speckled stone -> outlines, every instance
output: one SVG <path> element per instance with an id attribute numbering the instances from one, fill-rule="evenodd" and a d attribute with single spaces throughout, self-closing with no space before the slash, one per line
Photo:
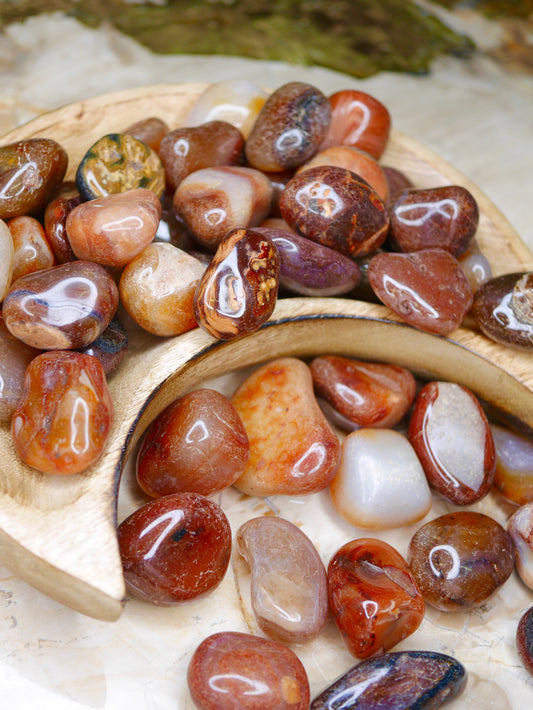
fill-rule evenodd
<path id="1" fill-rule="evenodd" d="M 425 651 L 402 651 L 388 653 L 380 657 L 365 660 L 351 669 L 327 688 L 311 703 L 310 710 L 381 710 L 435 710 L 449 700 L 456 698 L 463 690 L 466 685 L 467 676 L 464 666 L 454 658 L 440 653 Z"/>
<path id="2" fill-rule="evenodd" d="M 516 642 L 518 653 L 523 664 L 527 671 L 533 676 L 533 606 L 521 616 L 517 629 L 516 638 Z"/>
<path id="3" fill-rule="evenodd" d="M 148 145 L 128 134 L 112 133 L 102 137 L 91 146 L 80 162 L 76 174 L 76 184 L 80 194 L 86 201 L 139 188 L 148 188 L 160 198 L 165 188 L 165 179 L 164 168 L 158 155 Z"/>
<path id="4" fill-rule="evenodd" d="M 338 251 L 351 258 L 362 256 L 375 251 L 383 244 L 387 235 L 389 224 L 388 212 L 383 201 L 374 189 L 369 186 L 367 182 L 347 169 L 328 165 L 322 165 L 297 173 L 288 183 L 280 197 L 280 211 L 283 218 L 291 228 L 306 237 Z"/>
<path id="5" fill-rule="evenodd" d="M 331 116 L 331 107 L 326 97 L 315 86 L 302 82 L 290 82 L 280 87 L 270 95 L 259 113 L 246 142 L 245 149 L 247 161 L 255 168 L 269 172 L 275 172 L 296 167 L 311 158 L 318 149 L 326 134 Z"/>
<path id="6" fill-rule="evenodd" d="M 232 339 L 253 332 L 266 322 L 272 313 L 276 303 L 279 284 L 279 259 L 275 245 L 268 237 L 251 229 L 236 229 L 229 232 L 220 244 L 215 255 L 200 279 L 195 293 L 193 306 L 195 318 L 198 324 L 214 337 L 224 340 Z"/>
<path id="7" fill-rule="evenodd" d="M 486 515 L 473 511 L 461 511 L 439 516 L 422 526 L 411 539 L 408 554 L 408 563 L 426 602 L 443 611 L 464 611 L 481 605 L 508 579 L 514 569 L 515 549 L 511 537 L 498 522 Z"/>

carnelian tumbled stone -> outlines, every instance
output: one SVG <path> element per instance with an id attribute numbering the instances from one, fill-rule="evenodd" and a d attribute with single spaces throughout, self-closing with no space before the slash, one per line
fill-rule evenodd
<path id="1" fill-rule="evenodd" d="M 247 435 L 236 409 L 227 397 L 215 390 L 203 388 L 193 391 L 174 401 L 152 422 L 144 437 L 137 461 L 137 479 L 143 491 L 154 497 L 185 491 L 200 493 L 206 495 L 230 486 L 243 472 L 249 459 L 250 449 Z"/>
<path id="2" fill-rule="evenodd" d="M 310 697 L 309 681 L 303 665 L 294 652 L 280 642 L 237 632 L 221 632 L 208 637 L 196 649 L 188 669 L 188 685 L 191 696 L 198 710 L 308 710 Z"/>
<path id="3" fill-rule="evenodd" d="M 129 593 L 135 597 L 159 606 L 170 606 L 193 599 L 214 589 L 222 581 L 229 563 L 231 552 L 231 530 L 227 517 L 218 504 L 199 494 L 193 493 L 178 493 L 151 501 L 134 512 L 118 526 L 118 539 L 124 574 Z"/>
<path id="4" fill-rule="evenodd" d="M 417 629 L 424 617 L 425 603 L 405 559 L 389 544 L 376 539 L 362 538 L 346 543 L 336 552 L 330 561 L 327 571 L 330 607 L 338 627 L 351 653 L 360 659 L 386 652 Z"/>
<path id="5" fill-rule="evenodd" d="M 13 415 L 11 429 L 16 450 L 25 463 L 45 473 L 58 474 L 71 474 L 83 471 L 99 458 L 105 446 L 113 420 L 113 406 L 107 386 L 105 374 L 101 362 L 92 356 L 77 352 L 63 351 L 54 351 L 37 355 L 27 368 L 22 395 Z"/>

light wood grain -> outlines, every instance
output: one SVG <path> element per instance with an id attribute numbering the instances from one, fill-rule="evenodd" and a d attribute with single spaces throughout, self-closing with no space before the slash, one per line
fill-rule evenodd
<path id="1" fill-rule="evenodd" d="M 423 333 L 403 323 L 382 306 L 344 299 L 295 298 L 278 301 L 272 320 L 258 332 L 238 341 L 219 343 L 198 328 L 178 338 L 160 339 L 136 331 L 127 361 L 110 378 L 110 387 L 117 414 L 106 450 L 98 463 L 82 474 L 67 477 L 49 476 L 22 465 L 15 453 L 7 425 L 0 430 L 0 553 L 6 565 L 36 588 L 80 612 L 106 620 L 116 619 L 121 613 L 125 591 L 115 531 L 116 496 L 121 468 L 148 423 L 172 400 L 209 378 L 282 355 L 309 357 L 327 352 L 386 361 L 407 366 L 417 374 L 464 383 L 490 404 L 533 430 L 533 379 L 531 356 L 490 342 L 481 335 L 462 327 L 447 339 Z M 94 141 L 107 132 L 120 131 L 141 118 L 157 114 L 173 128 L 178 127 L 204 84 L 161 85 L 119 92 L 81 102 L 47 114 L 3 137 L 2 144 L 28 137 L 44 136 L 54 138 L 66 148 L 70 158 L 68 177 L 72 178 L 78 161 Z M 401 169 L 419 186 L 462 184 L 473 192 L 482 211 L 477 240 L 497 273 L 533 268 L 533 256 L 501 214 L 483 194 L 456 170 L 410 138 L 394 131 L 382 162 Z"/>

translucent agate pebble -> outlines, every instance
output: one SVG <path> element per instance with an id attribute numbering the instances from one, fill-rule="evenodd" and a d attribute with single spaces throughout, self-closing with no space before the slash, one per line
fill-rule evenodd
<path id="1" fill-rule="evenodd" d="M 22 394 L 25 372 L 27 367 L 31 361 L 40 351 L 30 347 L 17 338 L 13 337 L 5 325 L 2 317 L 0 314 L 0 422 L 8 422 Z"/>
<path id="2" fill-rule="evenodd" d="M 23 391 L 12 418 L 11 429 L 16 450 L 25 463 L 45 473 L 56 474 L 72 474 L 82 472 L 98 459 L 103 451 L 113 422 L 114 412 L 102 364 L 94 357 L 78 352 L 59 350 L 38 355 L 30 363 L 26 372 Z"/>
<path id="3" fill-rule="evenodd" d="M 325 400 L 343 417 L 352 423 L 351 429 L 365 426 L 369 427 L 392 428 L 398 424 L 407 413 L 413 403 L 416 391 L 416 382 L 414 377 L 406 368 L 388 364 L 367 362 L 345 357 L 324 355 L 313 359 L 310 365 L 316 394 Z"/>
<path id="4" fill-rule="evenodd" d="M 419 528 L 410 541 L 408 556 L 409 565 L 426 602 L 443 611 L 465 611 L 483 604 L 509 577 L 514 569 L 515 549 L 511 536 L 498 522 L 486 515 L 473 511 L 459 511 L 438 517 Z"/>
<path id="5" fill-rule="evenodd" d="M 70 244 L 77 258 L 97 263 L 107 267 L 123 267 L 142 251 L 155 237 L 162 211 L 161 202 L 154 192 L 144 187 L 115 194 L 111 194 L 79 204 L 70 211 L 66 220 L 66 230 Z"/>
<path id="6" fill-rule="evenodd" d="M 197 326 L 193 311 L 193 299 L 199 281 L 205 269 L 204 265 L 196 258 L 172 245 L 158 242 L 150 244 L 125 267 L 121 275 L 119 286 L 121 301 L 132 318 L 143 328 L 149 332 L 161 336 L 179 335 Z"/>
<path id="7" fill-rule="evenodd" d="M 48 241 L 53 251 L 57 263 L 63 263 L 76 260 L 76 257 L 70 245 L 66 231 L 66 219 L 71 210 L 81 202 L 81 198 L 78 194 L 74 196 L 62 196 L 55 199 L 47 205 L 44 216 L 44 227 Z"/>
<path id="8" fill-rule="evenodd" d="M 234 485 L 240 490 L 250 495 L 265 496 L 277 494 L 293 495 L 314 493 L 327 487 L 335 473 L 339 462 L 340 452 L 339 440 L 322 413 L 315 399 L 309 367 L 302 361 L 295 358 L 279 358 L 258 368 L 243 382 L 231 399 L 242 420 L 249 438 L 251 454 L 246 470 Z"/>
<path id="9" fill-rule="evenodd" d="M 118 307 L 119 293 L 112 276 L 101 266 L 89 261 L 73 261 L 23 276 L 13 284 L 3 303 L 3 315 L 5 323 L 12 334 L 32 347 L 49 350 L 82 348 L 91 343 L 107 328 Z"/>
<path id="10" fill-rule="evenodd" d="M 156 152 L 143 142 L 128 134 L 112 133 L 102 137 L 92 145 L 79 163 L 76 174 L 76 185 L 81 196 L 86 200 L 91 200 L 111 194 L 120 193 L 139 188 L 146 188 L 154 192 L 160 198 L 165 188 L 165 176 L 162 163 Z"/>
<path id="11" fill-rule="evenodd" d="M 237 532 L 237 543 L 241 554 L 246 560 L 252 571 L 251 591 L 253 611 L 259 625 L 264 632 L 275 639 L 289 643 L 301 643 L 314 638 L 320 631 L 326 620 L 328 609 L 326 571 L 318 553 L 312 542 L 297 526 L 281 517 L 255 517 L 242 525 Z"/>
<path id="12" fill-rule="evenodd" d="M 252 168 L 235 166 L 220 166 L 207 168 L 193 172 L 183 179 L 174 194 L 173 203 L 176 214 L 183 221 L 199 243 L 213 252 L 231 229 L 257 227 L 269 213 L 273 194 L 272 186 L 268 178 L 261 172 Z"/>
<path id="13" fill-rule="evenodd" d="M 243 472 L 249 459 L 250 449 L 247 435 L 239 416 L 230 400 L 216 390 L 201 388 L 192 391 L 177 399 L 158 415 L 148 428 L 142 442 L 137 459 L 136 473 L 138 483 L 147 494 L 156 497 L 184 491 L 196 492 L 206 495 L 219 491 L 231 485 Z"/>
<path id="14" fill-rule="evenodd" d="M 467 676 L 464 666 L 454 658 L 440 653 L 414 650 L 388 653 L 380 657 L 365 660 L 351 669 L 327 688 L 311 703 L 310 710 L 403 710 L 435 710 L 446 702 L 455 698 L 461 693 L 466 685 Z"/>
<path id="15" fill-rule="evenodd" d="M 274 640 L 236 632 L 221 632 L 208 637 L 197 647 L 189 665 L 187 677 L 189 691 L 197 710 L 308 710 L 310 697 L 309 681 L 304 667 L 296 654 L 285 645 Z"/>
<path id="16" fill-rule="evenodd" d="M 48 241 L 44 229 L 38 220 L 30 216 L 25 215 L 12 218 L 7 223 L 13 239 L 14 251 L 13 281 L 25 274 L 52 267 L 56 262 L 54 254 Z"/>
<path id="17" fill-rule="evenodd" d="M 458 259 L 460 265 L 468 280 L 474 295 L 480 287 L 493 276 L 492 268 L 488 260 L 477 248 L 470 245 L 468 249 Z"/>
<path id="18" fill-rule="evenodd" d="M 339 467 L 330 485 L 331 496 L 335 507 L 345 520 L 357 527 L 365 529 L 390 529 L 410 524 L 419 520 L 427 514 L 431 506 L 431 493 L 423 470 L 412 446 L 402 434 L 393 430 L 383 429 L 363 428 L 348 434 L 342 444 L 342 453 Z"/>
<path id="19" fill-rule="evenodd" d="M 513 541 L 516 553 L 516 568 L 519 575 L 523 582 L 531 589 L 533 589 L 533 503 L 527 503 L 514 512 L 507 524 L 507 530 Z"/>
<path id="20" fill-rule="evenodd" d="M 406 561 L 391 545 L 378 539 L 361 538 L 347 543 L 337 550 L 329 562 L 327 572 L 329 603 L 335 621 L 350 652 L 358 658 L 366 658 L 386 652 L 402 640 L 415 632 L 424 618 L 425 606 L 424 601 Z"/>
<path id="21" fill-rule="evenodd" d="M 268 93 L 252 81 L 235 79 L 216 82 L 210 85 L 199 95 L 183 122 L 183 126 L 197 126 L 212 121 L 225 121 L 239 129 L 243 136 L 247 138 L 260 110 L 268 97 Z"/>
<path id="22" fill-rule="evenodd" d="M 494 441 L 496 453 L 496 467 L 493 484 L 496 489 L 508 500 L 518 505 L 522 505 L 533 501 L 533 440 L 527 436 L 495 424 L 491 424 L 491 429 Z"/>
<path id="23" fill-rule="evenodd" d="M 533 606 L 521 616 L 517 629 L 516 636 L 517 651 L 524 666 L 529 673 L 533 676 Z"/>
<path id="24" fill-rule="evenodd" d="M 10 287 L 12 280 L 14 261 L 14 247 L 11 233 L 6 223 L 0 219 L 0 302 L 3 300 Z"/>
<path id="25" fill-rule="evenodd" d="M 475 503 L 488 493 L 493 483 L 496 462 L 493 436 L 486 416 L 479 402 L 473 393 L 465 387 L 452 382 L 429 382 L 421 389 L 417 396 L 409 424 L 408 436 L 421 462 L 430 485 L 443 497 L 459 506 Z"/>
<path id="26" fill-rule="evenodd" d="M 123 569 L 128 592 L 136 598 L 160 606 L 171 606 L 197 598 L 215 589 L 221 582 L 226 572 L 231 554 L 231 531 L 228 519 L 220 506 L 206 497 L 196 493 L 177 493 L 153 500 L 136 510 L 118 526 L 118 540 Z"/>
<path id="27" fill-rule="evenodd" d="M 387 143 L 391 126 L 391 118 L 388 110 L 383 103 L 371 95 L 362 91 L 351 89 L 345 89 L 334 93 L 329 98 L 331 109 L 331 118 L 327 133 L 321 145 L 321 151 L 330 146 L 341 145 L 355 146 L 365 151 L 375 158 L 379 160 Z"/>

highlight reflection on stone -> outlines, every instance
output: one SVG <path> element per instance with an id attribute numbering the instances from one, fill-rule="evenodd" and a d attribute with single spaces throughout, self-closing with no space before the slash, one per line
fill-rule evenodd
<path id="1" fill-rule="evenodd" d="M 236 481 L 235 486 L 249 495 L 265 496 L 277 494 L 293 495 L 313 493 L 326 488 L 337 470 L 340 453 L 340 443 L 321 411 L 314 396 L 310 371 L 304 362 L 295 358 L 280 358 L 258 368 L 242 383 L 231 399 L 243 422 L 250 441 L 251 456 L 244 474 Z"/>
<path id="2" fill-rule="evenodd" d="M 310 697 L 309 684 L 305 668 L 295 653 L 282 643 L 272 640 L 236 632 L 222 632 L 207 637 L 196 649 L 189 665 L 187 678 L 189 690 L 193 701 L 198 710 L 275 710 L 308 710 Z"/>
<path id="3" fill-rule="evenodd" d="M 403 651 L 388 653 L 380 657 L 363 661 L 343 675 L 311 702 L 310 710 L 370 710 L 381 708 L 388 710 L 436 710 L 444 703 L 458 696 L 464 690 L 467 678 L 465 667 L 453 657 L 434 652 L 424 651 Z"/>
<path id="4" fill-rule="evenodd" d="M 328 610 L 327 581 L 325 568 L 316 549 L 310 540 L 296 525 L 280 517 L 262 516 L 248 520 L 237 530 L 237 543 L 241 554 L 246 560 L 251 569 L 252 577 L 251 586 L 252 606 L 257 622 L 264 632 L 275 639 L 289 643 L 302 643 L 310 640 L 318 634 L 325 623 Z"/>

